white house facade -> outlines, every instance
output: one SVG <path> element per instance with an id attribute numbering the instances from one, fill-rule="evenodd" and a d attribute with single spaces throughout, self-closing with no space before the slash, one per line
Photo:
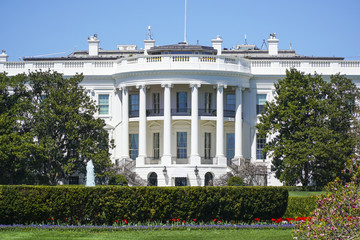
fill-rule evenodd
<path id="1" fill-rule="evenodd" d="M 298 55 L 294 50 L 279 50 L 276 35 L 272 33 L 268 41 L 268 50 L 260 50 L 254 45 L 240 45 L 232 49 L 225 49 L 221 46 L 223 41 L 219 36 L 211 41 L 213 46 L 192 45 L 185 43 L 161 46 L 155 46 L 155 40 L 150 38 L 144 41 L 144 49 L 139 49 L 134 45 L 118 45 L 116 50 L 110 51 L 99 48 L 99 40 L 95 34 L 88 39 L 89 47 L 88 51 L 76 51 L 66 57 L 42 58 L 24 58 L 23 61 L 9 62 L 5 50 L 0 56 L 0 71 L 12 76 L 21 73 L 38 70 L 52 70 L 62 73 L 66 77 L 81 73 L 85 76 L 82 84 L 100 107 L 96 116 L 105 120 L 107 129 L 116 146 L 111 152 L 112 161 L 127 170 L 134 172 L 150 185 L 163 186 L 200 186 L 209 185 L 229 172 L 236 172 L 240 165 L 249 162 L 262 167 L 258 175 L 263 185 L 282 185 L 270 171 L 271 159 L 261 153 L 266 141 L 257 134 L 256 125 L 265 103 L 273 99 L 274 91 L 274 82 L 284 77 L 287 69 L 294 68 L 309 74 L 319 73 L 327 80 L 331 75 L 338 73 L 344 74 L 358 85 L 360 81 L 360 61 L 347 61 L 342 58 L 330 57 L 310 57 Z"/>

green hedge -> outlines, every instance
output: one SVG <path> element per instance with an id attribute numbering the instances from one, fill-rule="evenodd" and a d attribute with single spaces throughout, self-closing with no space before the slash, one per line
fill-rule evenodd
<path id="1" fill-rule="evenodd" d="M 165 221 L 173 218 L 187 220 L 195 218 L 199 221 L 210 221 L 215 218 L 225 221 L 235 220 L 240 221 L 252 221 L 255 217 L 263 220 L 282 217 L 286 210 L 288 199 L 288 191 L 281 187 L 130 187 L 108 186 L 87 187 L 79 186 L 0 186 L 0 223 L 6 224 L 23 223 L 36 223 L 47 222 L 52 219 L 56 222 L 74 224 L 113 224 L 115 220 L 126 219 L 133 222 L 143 222 L 148 220 Z"/>
<path id="2" fill-rule="evenodd" d="M 317 205 L 316 196 L 310 196 L 308 197 L 289 197 L 287 209 L 284 215 L 284 218 L 309 217 L 311 213 L 311 211 L 312 213 L 315 209 Z"/>

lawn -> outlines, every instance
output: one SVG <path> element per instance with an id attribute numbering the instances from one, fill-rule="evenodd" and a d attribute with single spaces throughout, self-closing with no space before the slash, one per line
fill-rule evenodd
<path id="1" fill-rule="evenodd" d="M 173 239 L 171 240 L 179 239 L 183 240 L 190 239 L 204 239 L 208 240 L 215 239 L 219 239 L 224 240 L 228 239 L 247 240 L 267 239 L 272 240 L 292 239 L 291 236 L 293 229 L 251 229 L 229 230 L 150 230 L 144 231 L 140 230 L 136 231 L 110 231 L 100 232 L 82 231 L 48 230 L 41 230 L 35 229 L 30 231 L 22 230 L 18 230 L 0 231 L 0 239 L 4 240 L 11 239 L 49 239 L 53 240 L 60 239 L 79 239 L 83 240 L 88 239 L 107 239 L 105 240 L 114 239 L 132 239 L 130 240 L 139 239 L 147 239 L 151 240 L 166 239 Z"/>
<path id="2" fill-rule="evenodd" d="M 289 191 L 289 197 L 301 197 L 314 196 L 319 195 L 327 192 L 323 191 L 316 191 L 318 192 L 310 191 Z"/>

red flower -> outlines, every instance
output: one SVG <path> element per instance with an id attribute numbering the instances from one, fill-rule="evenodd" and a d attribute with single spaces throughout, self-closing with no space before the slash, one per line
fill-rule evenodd
<path id="1" fill-rule="evenodd" d="M 65 218 L 65 222 L 66 221 L 69 219 Z"/>
<path id="2" fill-rule="evenodd" d="M 195 218 L 192 220 L 195 222 L 198 220 Z"/>
<path id="3" fill-rule="evenodd" d="M 216 222 L 217 220 L 215 217 L 213 221 Z"/>
<path id="4" fill-rule="evenodd" d="M 118 220 L 115 220 L 116 223 L 118 223 Z"/>
<path id="5" fill-rule="evenodd" d="M 178 217 L 177 221 L 179 222 L 180 220 Z"/>
<path id="6" fill-rule="evenodd" d="M 127 219 L 124 219 L 125 224 L 129 224 L 128 223 Z"/>
<path id="7" fill-rule="evenodd" d="M 51 220 L 54 220 L 54 218 L 51 218 Z"/>
<path id="8" fill-rule="evenodd" d="M 218 222 L 219 223 L 221 223 L 220 219 Z"/>
<path id="9" fill-rule="evenodd" d="M 277 220 L 273 218 L 270 220 L 274 222 Z"/>
<path id="10" fill-rule="evenodd" d="M 181 222 L 186 223 L 186 221 L 184 220 Z"/>
<path id="11" fill-rule="evenodd" d="M 258 222 L 260 221 L 260 218 L 255 218 L 254 220 Z"/>
<path id="12" fill-rule="evenodd" d="M 175 218 L 172 218 L 172 221 L 175 222 Z"/>

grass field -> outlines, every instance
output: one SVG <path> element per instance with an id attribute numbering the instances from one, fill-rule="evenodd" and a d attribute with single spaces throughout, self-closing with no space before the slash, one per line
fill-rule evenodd
<path id="1" fill-rule="evenodd" d="M 205 240 L 217 239 L 226 240 L 226 239 L 249 240 L 268 240 L 285 240 L 292 239 L 291 235 L 293 230 L 291 229 L 256 229 L 226 230 L 167 230 L 145 231 L 121 231 L 113 232 L 109 231 L 103 232 L 75 231 L 59 231 L 39 230 L 35 229 L 35 230 L 26 231 L 22 230 L 0 231 L 0 239 L 4 240 L 21 239 L 26 239 L 30 240 L 37 239 L 61 240 L 68 239 L 79 239 L 83 240 L 90 239 L 92 240 L 97 239 L 123 239 L 135 240 L 138 239 L 154 240 L 163 239 L 169 239 L 173 240 L 178 239 L 184 240 L 191 239 L 207 239 Z"/>
<path id="2" fill-rule="evenodd" d="M 312 192 L 308 191 L 289 191 L 289 197 L 301 197 L 314 196 L 319 195 L 325 193 L 325 191 Z"/>

